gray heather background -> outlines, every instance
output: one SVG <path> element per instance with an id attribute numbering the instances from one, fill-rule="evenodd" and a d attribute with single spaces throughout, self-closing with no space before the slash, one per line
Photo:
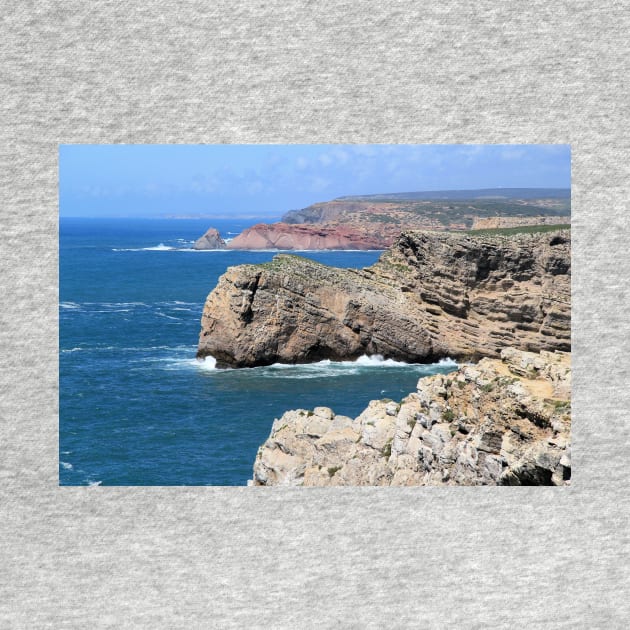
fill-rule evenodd
<path id="1" fill-rule="evenodd" d="M 0 21 L 2 274 L 0 488 L 0 628 L 630 628 L 628 494 L 628 278 L 629 73 L 627 37 L 630 30 L 629 2 L 281 2 L 49 2 L 3 2 Z M 574 279 L 574 474 L 572 488 L 448 488 L 303 490 L 229 488 L 58 488 L 57 261 L 57 148 L 59 143 L 392 143 L 571 143 L 573 155 Z"/>

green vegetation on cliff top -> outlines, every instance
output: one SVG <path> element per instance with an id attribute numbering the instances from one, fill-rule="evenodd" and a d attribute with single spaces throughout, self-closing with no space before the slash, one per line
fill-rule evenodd
<path id="1" fill-rule="evenodd" d="M 506 236 L 518 234 L 543 233 L 571 229 L 571 224 L 556 224 L 554 225 L 519 226 L 508 228 L 480 229 L 476 230 L 469 230 L 464 233 L 470 235 L 490 235 L 504 235 Z"/>

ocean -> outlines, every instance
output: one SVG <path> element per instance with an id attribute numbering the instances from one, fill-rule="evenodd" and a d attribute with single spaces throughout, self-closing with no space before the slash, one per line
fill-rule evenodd
<path id="1" fill-rule="evenodd" d="M 295 366 L 282 365 L 238 370 L 215 370 L 211 360 L 195 360 L 202 308 L 206 298 L 228 266 L 269 261 L 276 253 L 255 251 L 194 251 L 191 244 L 212 225 L 226 238 L 232 237 L 257 220 L 169 220 L 60 218 L 59 451 L 59 484 L 64 485 L 201 485 L 244 486 L 250 478 L 257 448 L 268 437 L 273 420 L 289 409 L 328 406 L 341 415 L 357 416 L 373 398 L 399 399 L 415 389 L 418 377 L 452 371 L 456 366 L 451 360 L 431 365 L 411 365 L 367 356 L 353 362 L 329 362 Z M 359 268 L 375 263 L 381 252 L 319 252 L 299 253 L 333 266 Z"/>

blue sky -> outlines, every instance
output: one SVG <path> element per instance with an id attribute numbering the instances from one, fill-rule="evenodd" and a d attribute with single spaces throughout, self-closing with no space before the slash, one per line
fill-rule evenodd
<path id="1" fill-rule="evenodd" d="M 278 217 L 289 210 L 347 195 L 437 190 L 513 187 L 570 187 L 570 145 L 376 145 L 61 145 L 59 151 L 59 192 L 60 216 L 125 217 L 203 216 L 228 217 Z"/>

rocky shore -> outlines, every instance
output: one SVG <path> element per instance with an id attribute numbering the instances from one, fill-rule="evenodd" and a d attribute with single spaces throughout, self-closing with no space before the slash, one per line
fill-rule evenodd
<path id="1" fill-rule="evenodd" d="M 570 310 L 571 238 L 570 229 L 545 233 L 492 236 L 413 231 L 403 233 L 374 266 L 359 270 L 332 268 L 298 256 L 278 255 L 270 263 L 229 268 L 209 295 L 204 308 L 197 357 L 214 356 L 218 367 L 241 367 L 267 365 L 275 362 L 300 363 L 328 359 L 353 359 L 365 354 L 414 362 L 427 362 L 448 356 L 462 360 L 476 360 L 484 356 L 497 358 L 505 346 L 533 352 L 570 350 Z"/>
<path id="2" fill-rule="evenodd" d="M 462 366 L 454 373 L 420 379 L 417 390 L 399 402 L 387 400 L 375 400 L 355 419 L 336 415 L 328 408 L 289 411 L 274 422 L 270 436 L 260 448 L 254 464 L 252 485 L 339 486 L 496 485 L 569 485 L 571 476 L 570 415 L 571 366 L 569 353 L 544 351 L 533 353 L 507 348 L 502 351 L 500 359 L 483 358 L 478 364 Z"/>

